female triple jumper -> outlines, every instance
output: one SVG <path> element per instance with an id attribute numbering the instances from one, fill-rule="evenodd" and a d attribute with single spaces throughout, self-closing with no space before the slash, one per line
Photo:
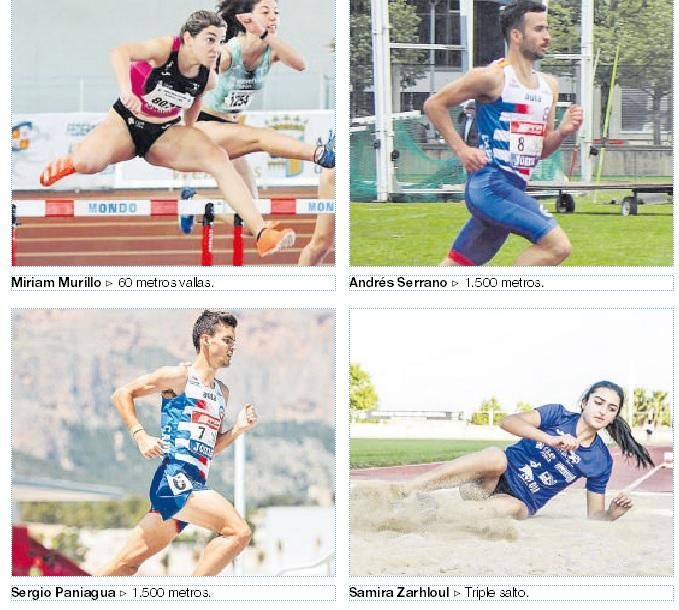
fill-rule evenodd
<path id="1" fill-rule="evenodd" d="M 621 387 L 609 380 L 593 383 L 585 392 L 580 403 L 581 413 L 568 412 L 562 405 L 552 404 L 505 417 L 500 424 L 503 429 L 522 439 L 504 450 L 492 447 L 462 456 L 414 479 L 394 491 L 406 495 L 419 491 L 458 486 L 464 500 L 485 500 L 492 503 L 495 512 L 499 515 L 523 519 L 534 514 L 555 496 L 581 478 L 586 479 L 587 514 L 589 518 L 611 521 L 617 520 L 632 508 L 632 501 L 627 495 L 619 492 L 606 508 L 605 494 L 613 463 L 610 452 L 599 432 L 605 430 L 626 457 L 635 459 L 637 467 L 652 466 L 653 462 L 647 450 L 633 438 L 629 426 L 620 414 L 624 401 L 624 393 Z"/>
<path id="2" fill-rule="evenodd" d="M 211 67 L 215 64 L 225 35 L 226 24 L 218 13 L 201 10 L 191 14 L 181 29 L 178 37 L 162 37 L 139 43 L 124 44 L 113 49 L 111 58 L 120 94 L 111 111 L 74 149 L 72 153 L 47 165 L 39 178 L 44 188 L 73 173 L 91 174 L 98 173 L 111 164 L 140 157 L 152 164 L 184 172 L 206 172 L 214 178 L 224 198 L 241 217 L 248 229 L 257 238 L 257 250 L 260 256 L 267 256 L 294 244 L 295 234 L 291 229 L 278 230 L 264 222 L 246 185 L 224 150 L 193 126 L 200 110 L 204 93 L 214 88 L 217 78 Z M 183 110 L 185 124 L 179 124 Z"/>

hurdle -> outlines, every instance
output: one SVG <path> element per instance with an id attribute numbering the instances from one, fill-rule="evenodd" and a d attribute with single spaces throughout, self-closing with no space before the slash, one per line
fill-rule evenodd
<path id="1" fill-rule="evenodd" d="M 20 199 L 12 201 L 12 266 L 16 261 L 16 233 L 20 218 L 130 217 L 168 217 L 184 215 L 202 215 L 201 266 L 214 266 L 214 251 L 215 219 L 217 215 L 232 215 L 234 219 L 232 265 L 241 267 L 244 263 L 243 221 L 238 215 L 225 201 L 217 199 L 203 199 L 194 197 L 190 199 L 89 199 L 67 198 L 39 199 Z M 335 214 L 335 200 L 328 199 L 282 198 L 256 199 L 257 210 L 263 215 L 272 215 Z"/>

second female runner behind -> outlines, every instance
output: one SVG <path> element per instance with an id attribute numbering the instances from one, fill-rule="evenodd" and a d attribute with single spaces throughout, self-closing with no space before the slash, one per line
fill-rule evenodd
<path id="1" fill-rule="evenodd" d="M 291 229 L 277 230 L 265 224 L 247 187 L 224 151 L 193 125 L 200 110 L 203 93 L 215 87 L 216 75 L 211 69 L 218 56 L 221 42 L 225 35 L 225 23 L 218 14 L 208 11 L 196 11 L 190 15 L 177 37 L 162 37 L 143 42 L 125 44 L 115 48 L 110 55 L 121 96 L 106 117 L 67 156 L 49 164 L 39 177 L 44 188 L 73 173 L 92 174 L 100 172 L 109 165 L 140 156 L 151 164 L 185 172 L 205 172 L 213 176 L 226 201 L 240 215 L 251 234 L 256 236 L 259 256 L 265 256 L 294 244 L 295 234 Z M 184 110 L 184 126 L 178 123 Z"/>
<path id="2" fill-rule="evenodd" d="M 331 133 L 327 144 L 311 144 L 280 133 L 273 129 L 241 124 L 241 119 L 257 93 L 262 90 L 272 64 L 281 63 L 297 71 L 303 71 L 306 67 L 304 57 L 278 36 L 280 21 L 278 6 L 276 0 L 222 0 L 216 9 L 227 25 L 227 43 L 223 46 L 215 67 L 218 75 L 215 88 L 206 95 L 195 125 L 226 151 L 246 183 L 253 198 L 258 199 L 256 179 L 244 155 L 258 151 L 268 152 L 271 156 L 312 162 L 323 168 L 335 168 L 334 137 Z M 185 233 L 190 233 L 193 226 L 193 215 L 185 215 L 180 218 L 180 228 Z M 230 222 L 230 218 L 224 216 L 223 221 Z"/>
<path id="3" fill-rule="evenodd" d="M 218 78 L 215 88 L 205 96 L 196 125 L 227 151 L 231 158 L 235 159 L 252 152 L 263 151 L 278 157 L 311 161 L 322 167 L 332 168 L 335 164 L 334 137 L 325 146 L 307 143 L 279 133 L 273 129 L 254 127 L 239 124 L 239 116 L 248 108 L 256 93 L 262 89 L 271 66 L 279 62 L 295 70 L 302 71 L 306 67 L 304 58 L 288 44 L 277 36 L 280 22 L 278 6 L 276 0 L 221 0 L 217 10 L 227 24 L 227 43 L 223 46 L 216 68 Z M 252 185 L 254 178 L 249 171 L 251 191 L 257 188 Z"/>

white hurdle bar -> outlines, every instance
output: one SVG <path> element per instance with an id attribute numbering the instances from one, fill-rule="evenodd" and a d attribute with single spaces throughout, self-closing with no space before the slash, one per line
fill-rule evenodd
<path id="1" fill-rule="evenodd" d="M 230 214 L 234 216 L 232 265 L 241 266 L 244 260 L 243 225 L 242 220 L 235 210 L 224 201 L 216 199 L 202 199 L 194 197 L 190 199 L 85 199 L 63 198 L 12 200 L 12 265 L 16 265 L 16 228 L 21 218 L 124 217 L 163 217 L 185 215 L 203 215 L 203 238 L 201 248 L 201 266 L 210 266 L 214 264 L 213 250 L 214 244 L 214 216 Z M 273 215 L 334 214 L 336 201 L 332 199 L 273 198 L 255 200 L 256 206 L 262 215 Z"/>
<path id="2" fill-rule="evenodd" d="M 203 214 L 206 204 L 213 203 L 215 214 L 236 214 L 235 210 L 222 200 L 193 198 L 189 199 L 85 199 L 52 198 L 31 200 L 13 200 L 17 218 L 42 217 L 86 217 L 109 216 L 161 216 L 194 215 Z M 260 214 L 285 215 L 316 214 L 335 214 L 335 200 L 322 199 L 275 198 L 255 200 Z"/>

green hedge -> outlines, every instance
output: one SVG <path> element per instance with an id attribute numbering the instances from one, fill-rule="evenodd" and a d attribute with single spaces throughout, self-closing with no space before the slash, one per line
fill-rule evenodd
<path id="1" fill-rule="evenodd" d="M 489 421 L 489 412 L 474 412 L 471 417 L 470 423 L 474 425 L 488 425 Z M 500 411 L 495 411 L 493 415 L 493 425 L 498 425 L 499 423 L 508 413 Z"/>

